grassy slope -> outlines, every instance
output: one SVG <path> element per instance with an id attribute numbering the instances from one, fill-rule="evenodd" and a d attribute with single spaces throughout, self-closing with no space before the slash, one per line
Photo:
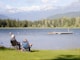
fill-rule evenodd
<path id="1" fill-rule="evenodd" d="M 42 60 L 48 59 L 49 60 L 60 59 L 58 60 L 63 59 L 75 59 L 73 60 L 77 59 L 75 60 L 80 60 L 80 49 L 72 50 L 34 50 L 31 52 L 24 52 L 17 50 L 12 50 L 8 49 L 4 50 L 6 49 L 2 50 L 4 49 L 0 50 L 0 60 L 38 60 L 42 59 L 40 60 L 44 59 Z"/>

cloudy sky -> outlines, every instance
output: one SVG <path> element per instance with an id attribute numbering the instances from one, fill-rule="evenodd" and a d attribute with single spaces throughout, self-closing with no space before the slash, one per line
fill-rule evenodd
<path id="1" fill-rule="evenodd" d="M 0 12 L 8 12 L 13 13 L 22 12 L 27 11 L 25 12 L 36 11 L 44 11 L 53 9 L 64 8 L 73 4 L 74 3 L 79 2 L 79 0 L 0 0 Z"/>

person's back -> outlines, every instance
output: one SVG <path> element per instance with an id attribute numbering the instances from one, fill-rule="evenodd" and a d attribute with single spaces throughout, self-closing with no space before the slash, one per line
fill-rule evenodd
<path id="1" fill-rule="evenodd" d="M 29 46 L 28 42 L 23 42 L 22 45 L 24 49 L 25 47 L 25 49 L 29 47 Z"/>
<path id="2" fill-rule="evenodd" d="M 17 41 L 16 40 L 12 40 L 10 41 L 12 45 L 12 46 L 16 46 L 17 45 Z"/>
<path id="3" fill-rule="evenodd" d="M 28 41 L 27 40 L 26 38 L 22 43 L 22 49 L 24 50 L 29 49 L 30 52 L 30 46 Z"/>

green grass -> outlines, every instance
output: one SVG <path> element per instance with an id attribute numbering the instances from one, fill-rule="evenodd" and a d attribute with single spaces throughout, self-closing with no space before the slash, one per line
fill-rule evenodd
<path id="1" fill-rule="evenodd" d="M 0 60 L 47 60 L 45 59 L 50 60 L 60 60 L 69 59 L 76 60 L 80 60 L 80 49 L 70 50 L 32 50 L 32 52 L 27 52 L 29 51 L 23 52 L 19 50 L 9 49 L 0 49 Z"/>

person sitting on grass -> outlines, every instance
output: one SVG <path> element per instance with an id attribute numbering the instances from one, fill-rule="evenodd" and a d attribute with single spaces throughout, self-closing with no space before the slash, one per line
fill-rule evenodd
<path id="1" fill-rule="evenodd" d="M 22 51 L 27 51 L 25 50 L 31 51 L 31 49 L 29 49 L 33 46 L 32 45 L 31 43 L 30 45 L 27 39 L 24 39 L 22 43 Z"/>
<path id="2" fill-rule="evenodd" d="M 20 42 L 17 41 L 14 34 L 11 32 L 9 33 L 11 37 L 10 43 L 11 41 L 11 45 L 15 48 L 20 50 L 21 49 L 21 45 Z"/>

